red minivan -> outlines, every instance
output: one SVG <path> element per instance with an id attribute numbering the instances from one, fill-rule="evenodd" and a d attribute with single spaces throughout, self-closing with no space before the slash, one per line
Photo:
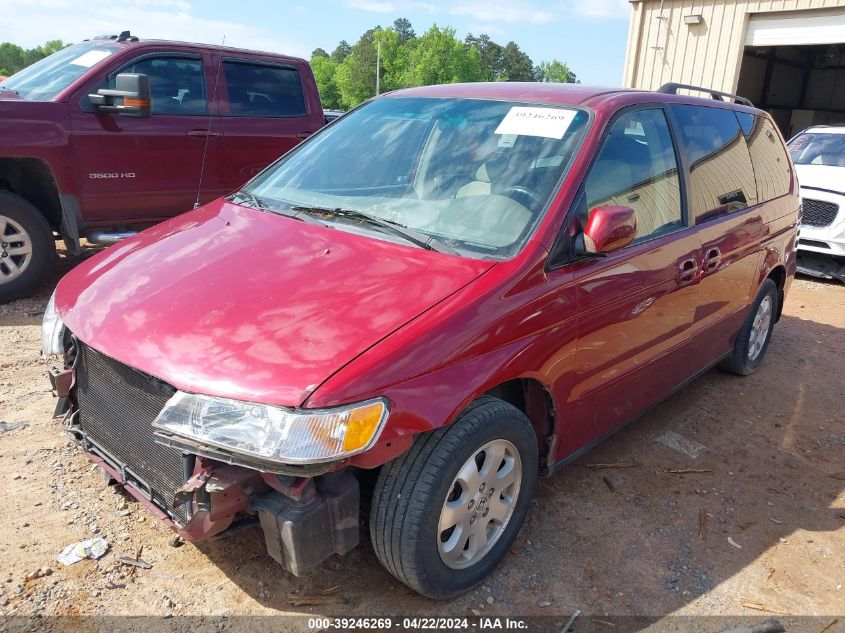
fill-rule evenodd
<path id="1" fill-rule="evenodd" d="M 269 554 L 296 574 L 358 544 L 361 508 L 367 506 L 370 537 L 380 562 L 399 580 L 430 598 L 449 598 L 481 582 L 505 556 L 524 519 L 538 475 L 549 475 L 714 365 L 744 376 L 759 368 L 795 270 L 799 197 L 788 152 L 770 116 L 740 98 L 713 92 L 711 100 L 680 95 L 676 84 L 648 92 L 530 83 L 481 83 L 404 89 L 372 100 L 318 132 L 233 194 L 165 222 L 86 260 L 60 282 L 44 316 L 43 351 L 64 356 L 64 366 L 52 372 L 64 426 L 103 470 L 188 540 L 199 540 L 252 520 L 261 525 Z"/>

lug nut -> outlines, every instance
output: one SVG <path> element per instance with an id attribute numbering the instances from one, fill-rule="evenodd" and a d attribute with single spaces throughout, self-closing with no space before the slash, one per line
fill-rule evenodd
<path id="1" fill-rule="evenodd" d="M 477 519 L 477 516 L 474 515 L 470 517 L 470 525 L 474 525 Z"/>
<path id="2" fill-rule="evenodd" d="M 495 488 L 491 487 L 488 492 L 488 498 L 493 496 L 494 492 L 495 492 Z"/>
<path id="3" fill-rule="evenodd" d="M 473 499 L 472 499 L 468 502 L 467 506 L 469 510 L 472 510 L 474 508 L 475 504 L 475 500 Z"/>
<path id="4" fill-rule="evenodd" d="M 489 513 L 489 507 L 485 507 L 484 511 L 483 512 L 483 516 L 486 517 Z"/>
<path id="5" fill-rule="evenodd" d="M 486 485 L 485 483 L 481 483 L 481 484 L 479 488 L 479 492 L 484 492 Z"/>

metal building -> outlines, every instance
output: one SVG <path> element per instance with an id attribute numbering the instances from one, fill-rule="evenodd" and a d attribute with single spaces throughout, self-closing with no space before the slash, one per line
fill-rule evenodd
<path id="1" fill-rule="evenodd" d="M 787 137 L 813 124 L 845 123 L 845 0 L 631 0 L 631 14 L 624 82 L 627 87 L 654 89 L 667 82 L 686 83 L 742 95 L 770 112 Z"/>

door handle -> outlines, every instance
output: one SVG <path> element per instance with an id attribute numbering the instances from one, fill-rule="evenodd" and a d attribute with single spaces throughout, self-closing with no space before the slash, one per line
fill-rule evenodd
<path id="1" fill-rule="evenodd" d="M 704 258 L 702 267 L 704 272 L 710 272 L 715 271 L 719 267 L 721 260 L 721 251 L 715 247 L 708 250 L 708 251 Z"/>
<path id="2" fill-rule="evenodd" d="M 696 259 L 692 258 L 683 261 L 679 266 L 675 276 L 675 280 L 678 285 L 686 285 L 695 281 L 698 270 Z"/>
<path id="3" fill-rule="evenodd" d="M 206 129 L 193 129 L 186 132 L 186 136 L 200 138 L 213 137 L 217 137 L 221 135 L 221 133 L 216 131 L 210 131 Z"/>

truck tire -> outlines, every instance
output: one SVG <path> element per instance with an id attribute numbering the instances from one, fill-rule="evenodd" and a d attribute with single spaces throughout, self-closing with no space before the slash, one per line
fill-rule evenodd
<path id="1" fill-rule="evenodd" d="M 37 208 L 25 199 L 11 192 L 0 190 L 0 304 L 28 296 L 43 283 L 51 271 L 55 258 L 55 240 L 51 229 L 45 218 Z"/>
<path id="2" fill-rule="evenodd" d="M 776 284 L 770 279 L 766 279 L 753 303 L 746 319 L 738 333 L 731 353 L 719 363 L 719 368 L 727 372 L 743 376 L 749 375 L 757 370 L 761 364 L 767 350 L 778 311 L 779 294 Z"/>
<path id="3" fill-rule="evenodd" d="M 523 522 L 531 500 L 538 472 L 538 448 L 533 428 L 524 414 L 512 405 L 490 396 L 484 396 L 475 402 L 451 425 L 420 437 L 406 453 L 382 467 L 374 489 L 370 519 L 370 535 L 377 557 L 391 574 L 414 590 L 430 598 L 445 599 L 459 594 L 482 582 L 505 557 Z"/>

